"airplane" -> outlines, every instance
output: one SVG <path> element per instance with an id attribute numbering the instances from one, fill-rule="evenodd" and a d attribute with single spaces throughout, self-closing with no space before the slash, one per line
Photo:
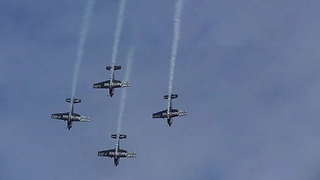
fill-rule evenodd
<path id="1" fill-rule="evenodd" d="M 172 109 L 172 99 L 178 98 L 178 94 L 171 94 L 169 101 L 169 109 L 164 110 L 153 114 L 152 117 L 153 118 L 163 118 L 163 119 L 167 118 L 167 122 L 169 126 L 169 127 L 172 125 L 173 119 L 171 118 L 181 116 L 185 116 L 187 115 L 187 111 L 186 110 L 182 110 Z M 168 99 L 169 97 L 170 96 L 166 95 L 165 94 L 164 99 Z"/>
<path id="2" fill-rule="evenodd" d="M 70 98 L 66 98 L 66 102 L 71 103 L 72 103 L 70 112 L 62 113 L 56 113 L 51 115 L 51 118 L 54 119 L 62 120 L 67 121 L 67 127 L 69 131 L 72 127 L 73 120 L 74 121 L 83 122 L 89 122 L 90 120 L 90 118 L 85 116 L 74 113 L 74 104 L 77 103 L 81 103 L 81 99 L 78 99 L 74 98 L 73 100 Z"/>
<path id="3" fill-rule="evenodd" d="M 121 157 L 122 158 L 134 158 L 136 157 L 136 153 L 131 151 L 127 151 L 122 149 L 120 149 L 120 144 L 119 144 L 120 139 L 125 139 L 126 137 L 126 135 L 122 134 L 113 134 L 112 133 L 111 138 L 117 139 L 117 143 L 116 148 L 107 150 L 98 151 L 98 156 L 102 156 L 107 157 L 114 158 L 114 165 L 117 166 L 118 166 Z"/>
<path id="4" fill-rule="evenodd" d="M 114 90 L 115 88 L 130 87 L 130 82 L 117 80 L 114 79 L 114 71 L 116 70 L 120 70 L 121 68 L 121 66 L 113 66 L 114 68 L 110 67 L 112 66 L 108 66 L 107 65 L 106 70 L 111 70 L 110 78 L 111 79 L 106 81 L 100 82 L 93 84 L 93 88 L 98 89 L 103 89 L 101 88 L 109 89 L 109 96 L 111 96 L 111 98 L 114 94 Z"/>

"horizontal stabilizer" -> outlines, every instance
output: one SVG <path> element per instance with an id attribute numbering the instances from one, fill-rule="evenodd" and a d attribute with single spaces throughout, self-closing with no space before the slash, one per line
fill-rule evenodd
<path id="1" fill-rule="evenodd" d="M 111 138 L 118 139 L 118 135 L 119 137 L 119 139 L 125 139 L 126 137 L 126 135 L 122 134 L 113 134 L 112 133 Z"/>
<path id="2" fill-rule="evenodd" d="M 171 99 L 173 99 L 178 98 L 178 94 L 171 94 Z M 165 94 L 164 99 L 168 99 L 169 97 L 170 96 L 166 95 Z"/>
<path id="3" fill-rule="evenodd" d="M 81 103 L 81 99 L 77 99 L 75 98 L 73 99 L 74 103 Z M 71 103 L 71 98 L 66 98 L 66 102 Z"/>
<path id="4" fill-rule="evenodd" d="M 120 70 L 121 68 L 121 66 L 114 66 L 114 70 Z M 106 69 L 107 70 L 111 70 L 113 68 L 111 66 L 107 66 Z"/>

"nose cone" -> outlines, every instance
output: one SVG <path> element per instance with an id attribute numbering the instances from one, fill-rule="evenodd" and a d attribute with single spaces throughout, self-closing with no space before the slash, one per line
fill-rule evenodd
<path id="1" fill-rule="evenodd" d="M 115 158 L 114 161 L 115 166 L 118 166 L 119 162 L 119 159 Z"/>

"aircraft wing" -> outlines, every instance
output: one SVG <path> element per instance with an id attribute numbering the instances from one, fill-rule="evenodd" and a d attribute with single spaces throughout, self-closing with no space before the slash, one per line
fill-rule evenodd
<path id="1" fill-rule="evenodd" d="M 167 110 L 164 110 L 153 114 L 152 117 L 153 118 L 167 118 Z"/>
<path id="2" fill-rule="evenodd" d="M 117 80 L 112 81 L 117 84 L 118 84 L 120 85 L 116 87 L 130 87 L 130 82 Z"/>
<path id="3" fill-rule="evenodd" d="M 93 88 L 109 88 L 110 84 L 110 80 L 106 80 L 108 81 L 105 81 L 93 84 Z"/>
<path id="4" fill-rule="evenodd" d="M 69 112 L 65 112 L 67 113 L 56 113 L 51 115 L 51 118 L 54 119 L 63 120 L 67 120 L 69 116 Z"/>
<path id="5" fill-rule="evenodd" d="M 123 149 L 118 149 L 118 156 L 122 158 L 127 158 L 128 157 L 129 158 L 136 157 L 136 153 L 131 151 L 127 151 Z"/>
<path id="6" fill-rule="evenodd" d="M 98 152 L 98 156 L 113 157 L 115 157 L 116 156 L 116 152 L 115 149 L 109 149 L 111 150 L 106 150 L 100 151 Z M 127 157 L 127 156 L 130 157 L 135 157 L 135 153 L 130 152 L 129 155 L 130 156 L 128 156 L 128 152 L 127 151 L 122 149 L 118 149 L 117 156 L 119 157 Z"/>
<path id="7" fill-rule="evenodd" d="M 178 113 L 179 113 L 178 116 L 186 116 L 187 115 L 187 111 L 185 110 L 179 110 Z"/>
<path id="8" fill-rule="evenodd" d="M 131 151 L 127 152 L 127 153 L 126 157 L 129 158 L 135 158 L 136 157 L 136 153 Z"/>
<path id="9" fill-rule="evenodd" d="M 109 149 L 111 150 L 106 150 L 100 151 L 98 152 L 98 156 L 113 157 L 115 156 L 115 150 L 113 149 Z"/>
<path id="10" fill-rule="evenodd" d="M 131 82 L 123 81 L 122 80 L 121 87 L 130 87 L 131 86 L 130 83 Z"/>
<path id="11" fill-rule="evenodd" d="M 186 116 L 187 115 L 187 111 L 185 110 L 172 109 L 171 111 L 174 113 L 174 116 Z"/>

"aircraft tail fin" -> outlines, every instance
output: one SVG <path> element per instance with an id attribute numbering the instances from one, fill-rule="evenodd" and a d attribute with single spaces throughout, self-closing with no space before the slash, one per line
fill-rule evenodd
<path id="1" fill-rule="evenodd" d="M 114 70 L 120 70 L 121 68 L 121 66 L 114 66 Z M 111 66 L 107 66 L 106 69 L 107 70 L 111 70 L 113 68 Z"/>
<path id="2" fill-rule="evenodd" d="M 74 98 L 73 101 L 73 103 L 81 103 L 81 99 L 78 99 Z M 71 103 L 72 103 L 71 100 L 71 98 L 66 98 L 66 102 Z"/>
<path id="3" fill-rule="evenodd" d="M 173 99 L 178 98 L 178 94 L 171 94 L 171 99 Z M 168 99 L 169 97 L 169 95 L 165 95 L 164 98 L 164 99 Z"/>
<path id="4" fill-rule="evenodd" d="M 126 137 L 126 135 L 122 134 L 113 134 L 112 133 L 111 138 L 117 139 L 119 136 L 119 139 L 125 139 Z"/>

